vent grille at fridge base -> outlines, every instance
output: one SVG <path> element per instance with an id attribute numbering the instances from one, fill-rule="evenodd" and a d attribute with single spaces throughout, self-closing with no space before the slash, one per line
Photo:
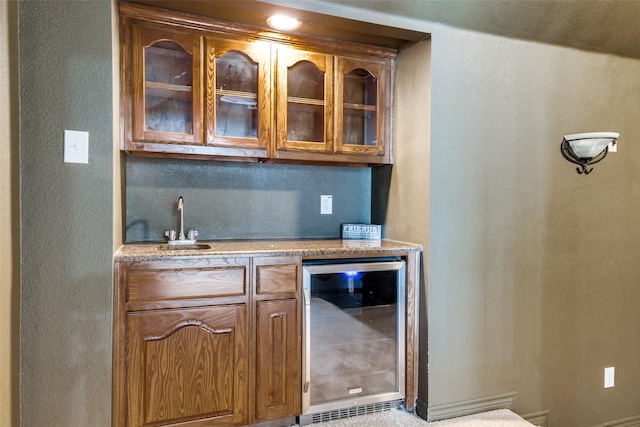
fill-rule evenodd
<path id="1" fill-rule="evenodd" d="M 311 424 L 320 423 L 354 416 L 363 415 L 381 412 L 401 407 L 403 402 L 401 399 L 396 401 L 389 401 L 357 406 L 330 411 L 314 414 L 313 413 Z"/>

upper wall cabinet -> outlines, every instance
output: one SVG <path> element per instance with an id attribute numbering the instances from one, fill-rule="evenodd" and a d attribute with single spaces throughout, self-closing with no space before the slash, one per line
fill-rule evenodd
<path id="1" fill-rule="evenodd" d="M 200 144 L 202 140 L 201 113 L 201 37 L 168 30 L 158 30 L 134 26 L 132 30 L 132 62 L 131 73 L 133 78 L 132 115 L 132 136 L 134 141 L 183 143 Z"/>
<path id="2" fill-rule="evenodd" d="M 389 117 L 388 113 L 391 109 L 390 70 L 386 61 L 378 60 L 367 60 L 338 57 L 336 61 L 335 104 L 334 108 L 336 152 L 346 154 L 384 156 L 388 142 Z"/>
<path id="3" fill-rule="evenodd" d="M 392 49 L 333 40 L 290 36 L 238 24 L 126 3 L 120 3 L 121 31 L 121 148 L 130 154 L 248 161 L 356 165 L 392 164 L 391 123 L 393 65 L 396 51 Z"/>
<path id="4" fill-rule="evenodd" d="M 271 101 L 270 96 L 270 45 L 267 41 L 252 39 L 230 39 L 218 36 L 214 37 L 207 36 L 206 119 L 206 146 L 212 148 L 212 154 L 232 155 L 262 158 L 266 157 L 270 138 Z"/>
<path id="5" fill-rule="evenodd" d="M 277 73 L 276 94 L 277 117 L 276 121 L 277 135 L 277 148 L 278 152 L 289 150 L 316 153 L 331 153 L 333 148 L 332 109 L 331 98 L 333 94 L 332 85 L 333 58 L 331 55 L 278 46 L 276 50 Z"/>

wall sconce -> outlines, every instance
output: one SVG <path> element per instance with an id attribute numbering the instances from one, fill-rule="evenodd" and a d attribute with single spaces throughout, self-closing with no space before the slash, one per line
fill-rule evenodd
<path id="1" fill-rule="evenodd" d="M 579 174 L 589 174 L 594 168 L 587 169 L 588 166 L 599 162 L 605 158 L 609 150 L 608 149 L 610 143 L 616 144 L 620 133 L 612 132 L 596 132 L 592 133 L 586 133 L 565 135 L 561 144 L 561 152 L 564 158 L 570 162 L 579 165 L 576 169 Z"/>

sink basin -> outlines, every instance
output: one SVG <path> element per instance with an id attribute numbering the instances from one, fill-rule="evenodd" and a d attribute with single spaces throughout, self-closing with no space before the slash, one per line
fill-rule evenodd
<path id="1" fill-rule="evenodd" d="M 211 245 L 204 243 L 196 243 L 194 244 L 163 244 L 158 246 L 157 249 L 163 251 L 194 251 L 211 249 Z"/>

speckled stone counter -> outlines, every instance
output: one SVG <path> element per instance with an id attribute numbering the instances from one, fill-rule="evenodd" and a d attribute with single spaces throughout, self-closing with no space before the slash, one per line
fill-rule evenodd
<path id="1" fill-rule="evenodd" d="M 325 256 L 351 256 L 375 254 L 381 255 L 400 252 L 418 252 L 422 250 L 421 245 L 391 240 L 337 240 L 259 240 L 199 241 L 198 244 L 208 244 L 210 248 L 194 250 L 183 250 L 178 246 L 174 249 L 166 249 L 166 245 L 158 242 L 154 243 L 124 244 L 114 254 L 114 261 L 147 261 L 160 260 L 168 258 L 201 257 L 256 256 L 300 256 L 304 257 Z"/>

